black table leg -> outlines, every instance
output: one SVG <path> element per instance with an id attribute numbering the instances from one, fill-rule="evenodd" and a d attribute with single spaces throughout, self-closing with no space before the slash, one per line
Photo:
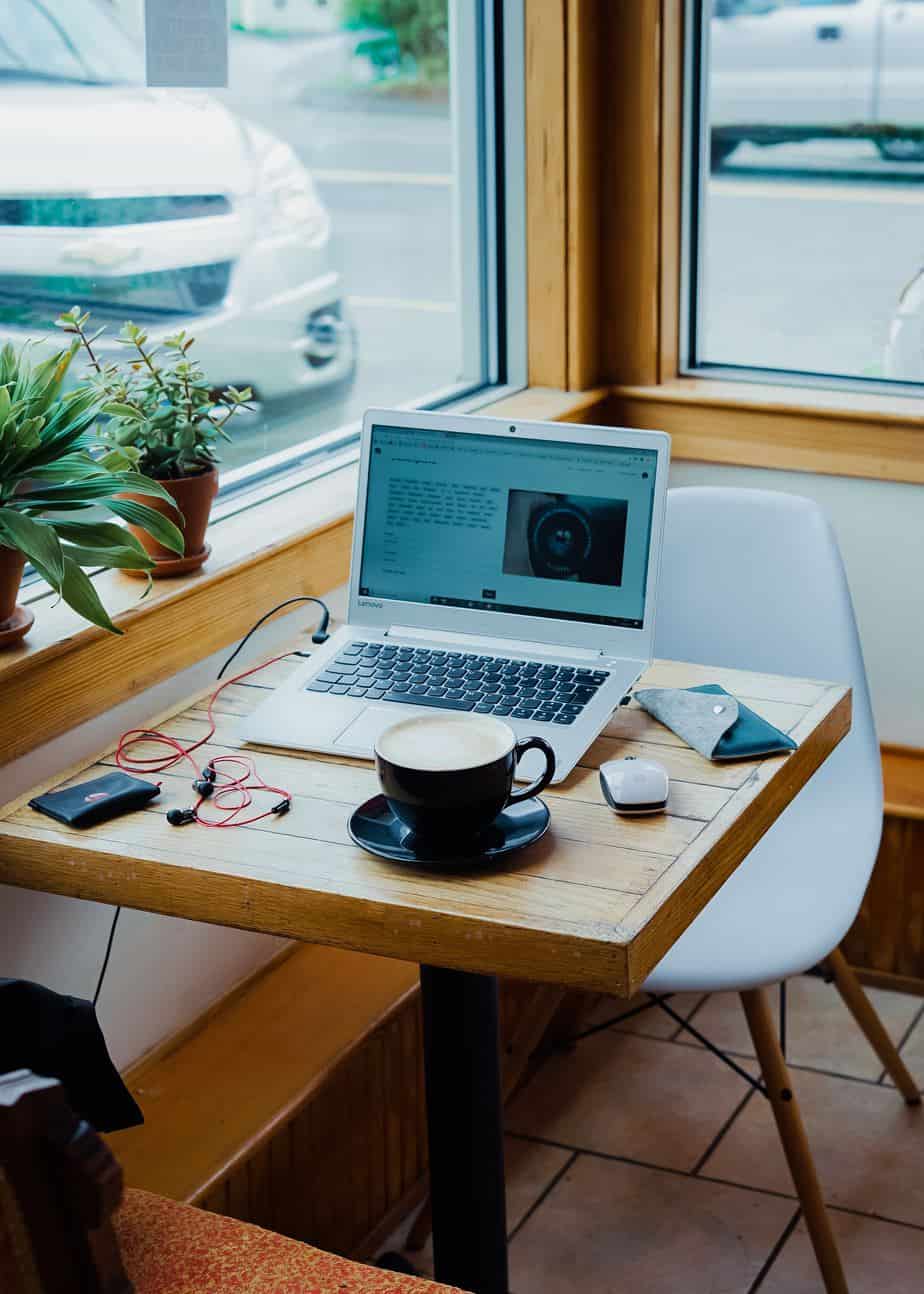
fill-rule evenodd
<path id="1" fill-rule="evenodd" d="M 498 991 L 496 977 L 421 965 L 425 1071 L 428 1120 L 435 1270 L 436 1280 L 479 1294 L 508 1294 L 505 1193 L 503 1151 L 503 1113 L 500 1078 Z"/>

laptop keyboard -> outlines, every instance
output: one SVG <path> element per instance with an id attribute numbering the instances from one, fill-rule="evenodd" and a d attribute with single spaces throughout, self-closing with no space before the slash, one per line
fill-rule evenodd
<path id="1" fill-rule="evenodd" d="M 608 671 L 554 665 L 525 659 L 512 660 L 484 655 L 353 641 L 306 686 L 307 691 L 484 714 L 564 725 L 572 724 L 608 677 Z"/>

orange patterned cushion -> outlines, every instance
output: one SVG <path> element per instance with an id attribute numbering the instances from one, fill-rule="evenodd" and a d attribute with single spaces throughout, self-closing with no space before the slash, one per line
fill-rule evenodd
<path id="1" fill-rule="evenodd" d="M 449 1287 L 355 1263 L 253 1226 L 137 1190 L 129 1190 L 114 1222 L 127 1273 L 135 1286 L 136 1294 L 449 1294 Z"/>

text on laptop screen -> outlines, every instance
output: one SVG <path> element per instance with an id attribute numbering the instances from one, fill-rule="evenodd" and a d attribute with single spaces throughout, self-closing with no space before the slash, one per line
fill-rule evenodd
<path id="1" fill-rule="evenodd" d="M 376 426 L 372 428 L 359 596 L 642 628 L 657 459 L 655 450 L 486 435 Z"/>

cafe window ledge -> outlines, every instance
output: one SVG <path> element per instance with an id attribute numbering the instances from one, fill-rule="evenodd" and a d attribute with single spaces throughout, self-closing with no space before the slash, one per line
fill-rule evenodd
<path id="1" fill-rule="evenodd" d="M 613 425 L 659 429 L 672 435 L 672 459 L 887 480 L 924 484 L 924 413 L 919 402 L 904 396 L 746 381 L 681 377 L 658 384 L 613 386 L 606 408 L 606 421 Z"/>
<path id="2" fill-rule="evenodd" d="M 197 662 L 243 635 L 261 613 L 283 599 L 300 594 L 321 595 L 348 579 L 359 448 L 354 443 L 317 469 L 312 479 L 281 489 L 278 480 L 271 495 L 246 507 L 232 496 L 225 516 L 220 508 L 212 535 L 213 551 L 206 567 L 194 574 L 157 581 L 145 598 L 141 580 L 114 570 L 99 571 L 94 577 L 100 597 L 124 635 L 114 636 L 88 624 L 47 589 L 26 586 L 22 596 L 35 610 L 35 624 L 21 647 L 0 654 L 0 766 Z M 506 418 L 599 422 L 606 390 L 569 392 L 545 388 L 530 388 L 483 406 L 480 412 Z"/>

